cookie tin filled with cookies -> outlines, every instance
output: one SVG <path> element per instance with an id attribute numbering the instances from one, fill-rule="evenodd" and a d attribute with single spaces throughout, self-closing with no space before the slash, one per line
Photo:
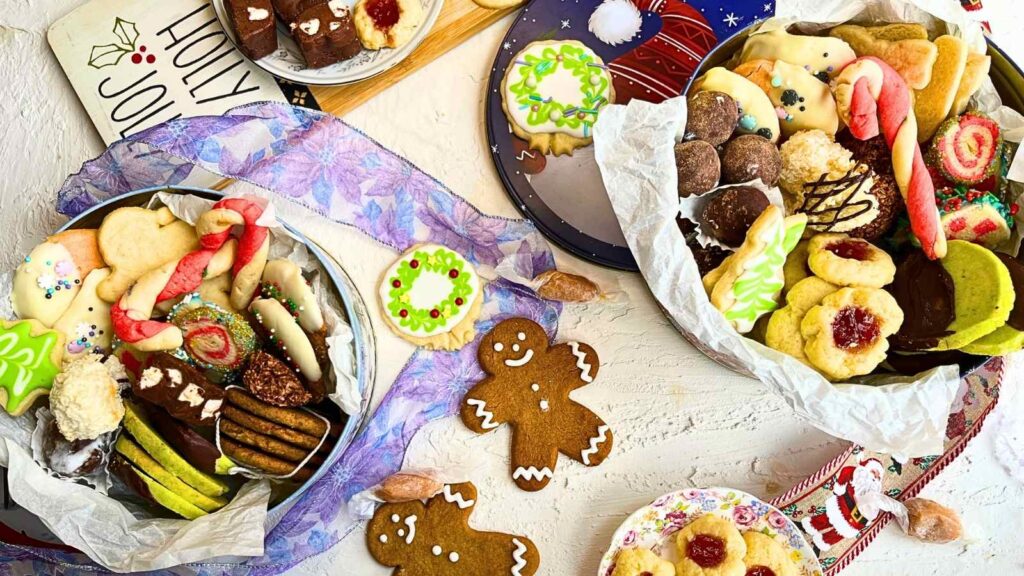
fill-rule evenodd
<path id="1" fill-rule="evenodd" d="M 980 25 L 959 14 L 947 23 L 914 1 L 887 0 L 843 24 L 825 5 L 752 25 L 714 50 L 701 64 L 684 97 L 655 107 L 613 106 L 606 110 L 595 139 L 596 154 L 619 222 L 650 288 L 681 333 L 714 360 L 766 382 L 803 416 L 830 433 L 877 450 L 920 455 L 940 452 L 948 410 L 960 377 L 986 362 L 1024 347 L 1015 312 L 1024 300 L 1024 284 L 1018 284 L 1018 204 L 1024 184 L 1014 181 L 1010 167 L 1018 147 L 1005 136 L 1024 124 L 1017 110 L 1022 99 L 997 66 L 1015 72 L 1000 51 L 985 39 Z"/>
<path id="2" fill-rule="evenodd" d="M 29 507 L 61 538 L 89 510 L 90 530 L 131 512 L 139 519 L 161 519 L 153 526 L 161 535 L 190 533 L 201 541 L 204 530 L 228 531 L 234 539 L 233 549 L 208 552 L 246 555 L 250 543 L 278 522 L 293 502 L 336 462 L 362 424 L 372 392 L 374 361 L 373 340 L 363 303 L 346 274 L 317 247 L 275 216 L 273 203 L 254 197 L 225 196 L 211 190 L 172 187 L 131 192 L 84 212 L 30 252 L 14 272 L 10 290 L 16 319 L 0 326 L 5 343 L 4 366 L 25 376 L 1 392 L 11 423 L 31 430 L 31 442 L 19 447 L 51 476 L 38 480 L 36 498 L 67 503 L 59 513 L 49 506 Z M 198 543 L 190 553 L 205 554 Z"/>

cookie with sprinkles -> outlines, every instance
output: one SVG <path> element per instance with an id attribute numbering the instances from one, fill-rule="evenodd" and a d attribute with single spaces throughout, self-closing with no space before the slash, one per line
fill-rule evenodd
<path id="1" fill-rule="evenodd" d="M 416 245 L 403 254 L 383 275 L 379 290 L 382 314 L 390 329 L 404 339 L 416 345 L 431 349 L 457 350 L 472 340 L 475 336 L 474 323 L 480 313 L 482 302 L 482 283 L 472 264 L 454 250 L 435 244 Z"/>
<path id="2" fill-rule="evenodd" d="M 601 58 L 583 43 L 570 41 L 540 41 L 531 43 L 516 55 L 506 71 L 502 84 L 503 108 L 515 135 L 529 142 L 530 148 L 546 154 L 571 154 L 574 150 L 591 144 L 593 127 L 602 109 L 614 101 L 614 89 L 610 73 Z"/>

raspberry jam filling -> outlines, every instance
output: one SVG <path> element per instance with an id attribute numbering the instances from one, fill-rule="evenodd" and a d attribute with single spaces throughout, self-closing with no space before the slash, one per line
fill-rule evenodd
<path id="1" fill-rule="evenodd" d="M 380 30 L 389 30 L 399 21 L 400 11 L 396 0 L 372 0 L 366 5 L 367 13 L 373 21 L 376 28 Z"/>
<path id="2" fill-rule="evenodd" d="M 862 261 L 870 260 L 870 245 L 865 242 L 853 240 L 840 240 L 829 244 L 824 248 L 841 258 Z"/>
<path id="3" fill-rule="evenodd" d="M 725 542 L 720 538 L 704 534 L 697 534 L 689 543 L 687 547 L 687 555 L 694 563 L 703 568 L 708 568 L 717 566 L 724 561 L 726 553 Z"/>
<path id="4" fill-rule="evenodd" d="M 776 576 L 776 573 L 771 569 L 765 566 L 759 566 L 754 566 L 747 569 L 745 576 Z"/>
<path id="5" fill-rule="evenodd" d="M 854 350 L 871 345 L 879 338 L 880 330 L 878 319 L 869 310 L 856 306 L 848 306 L 841 309 L 836 315 L 832 324 L 833 339 L 837 347 L 844 350 Z"/>

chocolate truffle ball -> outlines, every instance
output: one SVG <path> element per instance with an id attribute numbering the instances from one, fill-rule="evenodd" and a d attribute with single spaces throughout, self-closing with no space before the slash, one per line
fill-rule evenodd
<path id="1" fill-rule="evenodd" d="M 700 140 L 695 140 L 680 143 L 675 146 L 675 156 L 678 175 L 678 195 L 684 198 L 694 195 L 698 196 L 712 190 L 719 182 L 721 166 L 715 147 L 708 143 Z"/>
<path id="2" fill-rule="evenodd" d="M 781 156 L 777 147 L 768 140 L 760 136 L 751 134 L 739 136 L 726 144 L 723 153 L 721 166 L 723 183 L 743 183 L 759 178 L 767 186 L 775 186 L 779 179 L 782 165 Z"/>
<path id="3" fill-rule="evenodd" d="M 710 272 L 721 265 L 722 263 L 732 252 L 713 245 L 702 248 L 696 238 L 691 238 L 687 243 L 696 261 L 700 275 L 702 278 Z"/>
<path id="4" fill-rule="evenodd" d="M 699 92 L 688 98 L 688 116 L 686 134 L 692 134 L 694 138 L 705 141 L 714 146 L 720 145 L 728 140 L 737 126 L 739 115 L 739 108 L 735 100 L 727 94 L 715 91 Z"/>
<path id="5" fill-rule="evenodd" d="M 751 225 L 771 203 L 762 191 L 748 186 L 738 186 L 724 190 L 708 201 L 701 214 L 701 227 L 702 231 L 727 246 L 736 247 L 742 244 Z"/>

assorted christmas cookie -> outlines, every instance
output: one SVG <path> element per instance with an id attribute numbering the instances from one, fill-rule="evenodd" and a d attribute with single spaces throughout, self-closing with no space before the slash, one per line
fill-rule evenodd
<path id="1" fill-rule="evenodd" d="M 857 56 L 876 58 L 890 66 L 896 71 L 910 89 L 924 90 L 930 82 L 933 68 L 938 58 L 938 50 L 934 44 L 925 38 L 908 38 L 890 41 L 878 27 L 868 27 L 846 24 L 834 28 L 828 33 L 833 37 L 845 41 L 855 51 Z"/>
<path id="2" fill-rule="evenodd" d="M 814 276 L 810 276 L 796 283 L 785 295 L 785 306 L 772 313 L 766 327 L 764 342 L 768 347 L 785 353 L 809 365 L 811 365 L 804 351 L 806 343 L 801 332 L 801 323 L 808 310 L 820 304 L 825 297 L 837 291 L 839 287 Z"/>
<path id="3" fill-rule="evenodd" d="M 778 148 L 768 140 L 758 135 L 741 135 L 725 144 L 722 155 L 722 182 L 730 184 L 737 184 L 744 183 L 754 180 L 760 180 L 765 186 L 772 187 L 778 183 L 781 169 L 781 156 Z"/>
<path id="4" fill-rule="evenodd" d="M 191 362 L 210 373 L 211 377 L 218 381 L 227 381 L 233 379 L 257 346 L 256 334 L 250 324 L 240 315 L 202 301 L 196 295 L 189 296 L 174 308 L 168 318 L 171 324 L 178 328 L 182 335 L 181 351 Z"/>
<path id="5" fill-rule="evenodd" d="M 661 558 L 650 550 L 641 548 L 631 548 L 620 550 L 616 556 L 614 570 L 610 576 L 676 576 L 676 570 L 672 563 Z"/>
<path id="6" fill-rule="evenodd" d="M 6 412 L 14 417 L 25 413 L 38 397 L 49 394 L 55 378 L 61 369 L 64 350 L 64 337 L 59 332 L 49 329 L 37 320 L 28 319 L 17 321 L 0 320 L 0 399 Z"/>
<path id="7" fill-rule="evenodd" d="M 750 331 L 759 317 L 772 311 L 778 306 L 778 300 L 784 284 L 783 266 L 787 255 L 798 243 L 806 224 L 806 217 L 802 215 L 784 217 L 781 209 L 770 205 L 758 218 L 750 228 L 742 245 L 718 267 L 703 278 L 704 286 L 712 303 L 741 335 Z"/>
<path id="8" fill-rule="evenodd" d="M 320 360 L 309 334 L 304 332 L 296 318 L 278 300 L 258 299 L 252 303 L 250 310 L 255 320 L 270 343 L 272 349 L 275 349 L 284 360 L 310 382 L 317 382 L 324 378 Z"/>
<path id="9" fill-rule="evenodd" d="M 810 363 L 830 380 L 843 380 L 851 377 L 870 373 L 885 359 L 888 348 L 888 337 L 897 332 L 903 321 L 904 314 L 894 298 L 886 291 L 876 288 L 843 288 L 825 297 L 820 304 L 809 309 L 801 322 L 801 334 L 805 341 L 804 351 Z"/>
<path id="10" fill-rule="evenodd" d="M 688 98 L 687 105 L 687 118 L 686 135 L 695 139 L 704 141 L 714 146 L 718 146 L 729 140 L 736 128 L 740 117 L 739 107 L 736 101 L 726 93 L 708 90 L 697 92 Z"/>
<path id="11" fill-rule="evenodd" d="M 372 557 L 382 565 L 394 568 L 394 574 L 445 576 L 459 576 L 467 574 L 499 574 L 517 576 L 532 576 L 538 572 L 541 556 L 532 541 L 522 536 L 495 532 L 484 532 L 473 529 L 469 524 L 470 516 L 477 501 L 477 491 L 473 483 L 466 483 L 445 485 L 440 493 L 423 502 L 418 500 L 380 505 L 367 525 L 367 546 Z"/>
<path id="12" fill-rule="evenodd" d="M 383 275 L 379 290 L 382 314 L 388 326 L 398 335 L 411 343 L 431 349 L 457 350 L 472 340 L 475 335 L 474 323 L 479 315 L 482 303 L 482 283 L 471 263 L 454 251 L 440 245 L 425 244 L 415 246 L 404 253 Z"/>
<path id="13" fill-rule="evenodd" d="M 321 68 L 353 58 L 362 50 L 352 15 L 345 0 L 332 0 L 317 4 L 303 11 L 291 25 L 292 34 L 302 54 L 308 68 Z"/>
<path id="14" fill-rule="evenodd" d="M 714 146 L 707 142 L 700 140 L 692 140 L 676 144 L 674 151 L 678 177 L 678 193 L 681 198 L 705 194 L 715 188 L 719 182 L 721 171 L 720 159 Z"/>
<path id="15" fill-rule="evenodd" d="M 306 332 L 318 332 L 324 328 L 324 322 L 323 315 L 310 285 L 303 276 L 300 268 L 289 260 L 278 259 L 267 262 L 262 275 L 259 295 L 263 298 L 278 300 L 289 310 L 295 314 L 300 325 Z"/>
<path id="16" fill-rule="evenodd" d="M 113 332 L 110 314 L 111 305 L 98 296 L 97 289 L 100 283 L 109 276 L 109 268 L 99 268 L 90 272 L 81 285 L 78 294 L 54 325 L 53 328 L 64 335 L 66 344 L 65 357 L 70 358 L 85 354 L 96 353 L 104 354 L 110 352 Z"/>
<path id="17" fill-rule="evenodd" d="M 1009 271 L 1014 291 L 1014 304 L 1006 323 L 990 333 L 961 348 L 965 353 L 990 356 L 1000 356 L 1024 348 L 1024 264 L 1019 260 L 1004 253 L 994 253 Z"/>
<path id="18" fill-rule="evenodd" d="M 784 138 L 802 130 L 819 130 L 834 136 L 839 126 L 835 102 L 828 84 L 813 75 L 804 67 L 791 64 L 781 60 L 748 60 L 733 70 L 734 72 L 747 78 L 759 86 L 770 98 L 780 119 L 780 129 Z"/>
<path id="19" fill-rule="evenodd" d="M 774 538 L 761 532 L 748 531 L 743 533 L 743 538 L 748 548 L 743 560 L 746 569 L 745 576 L 801 576 L 802 572 L 793 561 L 784 546 Z"/>
<path id="20" fill-rule="evenodd" d="M 611 76 L 603 61 L 590 49 L 578 41 L 540 41 L 531 43 L 516 55 L 506 72 L 502 82 L 503 108 L 515 135 L 529 142 L 529 147 L 545 154 L 570 154 L 577 148 L 589 145 L 592 141 L 592 130 L 602 108 L 615 101 Z"/>
<path id="21" fill-rule="evenodd" d="M 758 86 L 746 78 L 722 67 L 717 67 L 709 70 L 694 82 L 694 90 L 698 92 L 707 91 L 723 93 L 731 97 L 738 105 L 739 111 L 737 130 L 745 134 L 756 134 L 774 143 L 778 141 L 780 135 L 779 120 L 771 100 Z"/>
<path id="22" fill-rule="evenodd" d="M 225 0 L 224 4 L 229 22 L 240 50 L 250 59 L 257 60 L 269 55 L 277 49 L 278 44 L 277 39 L 276 24 L 273 14 L 273 7 L 270 0 Z"/>
<path id="23" fill-rule="evenodd" d="M 417 29 L 421 26 L 425 17 L 421 3 L 417 0 L 357 0 L 353 12 L 353 19 L 358 37 L 364 48 L 371 50 L 386 48 L 399 48 L 407 44 L 412 38 Z M 346 6 L 343 0 L 334 0 L 328 3 L 337 11 Z"/>
<path id="24" fill-rule="evenodd" d="M 951 334 L 948 328 L 955 318 L 954 301 L 955 287 L 951 276 L 939 261 L 930 260 L 921 253 L 914 251 L 904 256 L 898 265 L 894 280 L 888 289 L 904 312 L 905 319 L 899 330 L 891 339 L 894 348 L 907 351 L 929 350 L 936 347 L 940 339 Z"/>
<path id="25" fill-rule="evenodd" d="M 924 142 L 932 138 L 939 126 L 949 115 L 965 71 L 969 50 L 965 40 L 951 35 L 943 35 L 932 41 L 937 51 L 937 59 L 931 71 L 931 76 L 927 86 L 915 92 L 914 110 L 917 121 L 918 141 Z"/>
<path id="26" fill-rule="evenodd" d="M 67 311 L 78 292 L 83 279 L 70 251 L 61 243 L 48 240 L 33 249 L 18 266 L 15 271 L 11 301 L 15 313 L 21 318 L 33 318 L 46 327 L 50 327 Z"/>
<path id="27" fill-rule="evenodd" d="M 1005 244 L 1010 238 L 1014 215 L 1018 209 L 1016 203 L 1008 207 L 993 194 L 963 187 L 939 189 L 936 194 L 936 202 L 939 208 L 942 225 L 947 239 L 965 240 L 993 249 Z"/>
<path id="28" fill-rule="evenodd" d="M 559 452 L 587 466 L 597 466 L 606 459 L 612 449 L 613 437 L 609 426 L 589 409 L 569 398 L 571 392 L 593 382 L 599 370 L 599 360 L 595 351 L 587 344 L 572 342 L 550 345 L 542 326 L 526 318 L 513 318 L 501 322 L 481 340 L 478 351 L 479 364 L 487 376 L 468 391 L 462 402 L 461 420 L 476 433 L 486 433 L 507 422 L 512 427 L 512 441 L 510 462 L 512 479 L 521 490 L 534 491 L 542 489 L 553 479 Z"/>
<path id="29" fill-rule="evenodd" d="M 930 165 L 936 167 L 944 178 L 955 184 L 972 185 L 981 183 L 995 173 L 998 165 L 1002 140 L 1001 131 L 997 123 L 985 115 L 975 112 L 969 112 L 957 117 L 948 119 L 938 128 L 929 150 L 928 161 Z"/>
<path id="30" fill-rule="evenodd" d="M 49 398 L 51 411 L 62 436 L 70 442 L 95 439 L 117 429 L 124 415 L 124 406 L 121 398 L 122 382 L 118 380 L 126 377 L 118 359 L 110 357 L 105 363 L 101 354 L 88 354 L 72 360 L 65 365 L 61 373 L 55 377 Z"/>
<path id="31" fill-rule="evenodd" d="M 678 533 L 676 539 L 679 559 L 676 565 L 676 575 L 681 576 L 743 576 L 747 573 L 743 558 L 747 552 L 746 542 L 736 526 L 730 520 L 711 514 L 705 514 L 684 527 Z"/>
<path id="32" fill-rule="evenodd" d="M 206 379 L 200 371 L 190 364 L 167 353 L 153 354 L 148 360 L 147 366 L 132 385 L 133 394 L 138 397 L 164 409 L 172 417 L 188 424 L 196 426 L 213 426 L 223 406 L 224 396 L 223 390 Z"/>
<path id="33" fill-rule="evenodd" d="M 726 246 L 737 247 L 742 244 L 750 228 L 758 218 L 768 207 L 770 203 L 766 195 L 759 189 L 747 186 L 734 186 L 720 191 L 706 203 L 700 216 L 701 230 Z"/>
<path id="34" fill-rule="evenodd" d="M 1014 306 L 1015 294 L 1012 278 L 1008 269 L 993 252 L 981 246 L 961 240 L 952 240 L 947 255 L 940 262 L 952 280 L 954 287 L 954 319 L 946 328 L 949 334 L 940 338 L 933 350 L 950 350 L 959 349 L 991 333 L 1006 323 Z"/>
<path id="35" fill-rule="evenodd" d="M 896 267 L 888 253 L 862 239 L 851 238 L 842 234 L 818 234 L 811 238 L 808 247 L 808 266 L 815 275 L 831 283 L 841 286 L 859 286 L 880 288 L 891 283 L 896 271 Z"/>
<path id="36" fill-rule="evenodd" d="M 809 71 L 825 84 L 857 56 L 852 48 L 843 39 L 792 34 L 781 28 L 777 28 L 772 30 L 751 34 L 746 41 L 739 58 L 741 62 L 756 60 L 783 61 L 803 68 Z"/>

